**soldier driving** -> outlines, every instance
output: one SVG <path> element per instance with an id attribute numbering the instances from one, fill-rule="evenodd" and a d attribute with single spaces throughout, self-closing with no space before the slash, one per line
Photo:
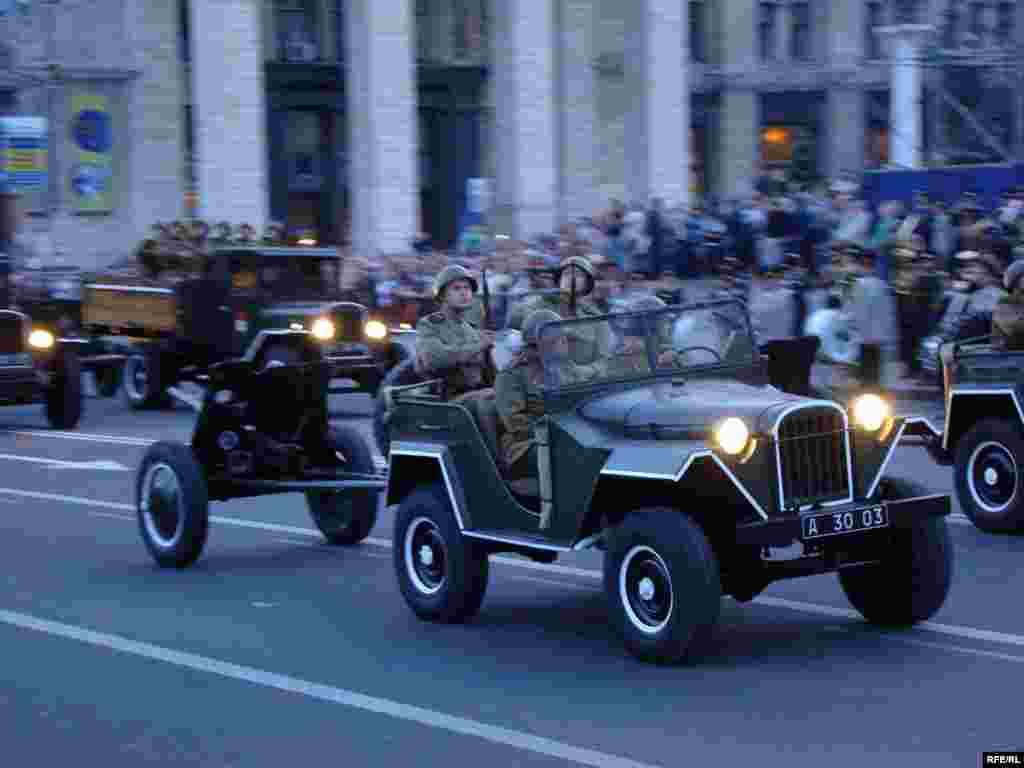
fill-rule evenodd
<path id="1" fill-rule="evenodd" d="M 434 286 L 434 298 L 441 306 L 440 310 L 421 319 L 416 326 L 416 369 L 421 375 L 431 378 L 444 378 L 448 396 L 466 402 L 482 396 L 491 396 L 491 390 L 484 390 L 489 363 L 486 355 L 494 342 L 494 333 L 474 328 L 466 319 L 466 313 L 473 303 L 478 282 L 467 269 L 459 265 L 450 265 L 437 275 Z"/>

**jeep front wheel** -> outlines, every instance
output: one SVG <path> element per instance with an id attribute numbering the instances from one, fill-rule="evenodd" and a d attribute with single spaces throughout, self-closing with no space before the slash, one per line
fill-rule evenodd
<path id="1" fill-rule="evenodd" d="M 476 541 L 462 536 L 443 486 L 437 484 L 416 489 L 402 501 L 396 515 L 393 544 L 393 562 L 400 590 L 409 607 L 422 619 L 441 623 L 461 623 L 473 617 L 480 609 L 486 590 L 489 570 L 487 554 Z"/>
<path id="2" fill-rule="evenodd" d="M 893 627 L 908 626 L 930 619 L 944 604 L 951 585 L 953 569 L 952 541 L 944 518 L 928 518 L 905 528 L 893 528 L 891 541 L 878 562 L 838 571 L 840 584 L 851 605 L 871 624 Z M 929 495 L 924 487 L 906 480 L 885 478 L 882 482 L 881 499 L 898 499 Z"/>
<path id="3" fill-rule="evenodd" d="M 696 660 L 708 647 L 719 618 L 722 590 L 717 559 L 702 529 L 685 513 L 666 508 L 651 508 L 630 514 L 611 534 L 604 562 L 604 584 L 614 621 L 629 651 L 642 661 L 666 663 Z"/>
<path id="4" fill-rule="evenodd" d="M 1024 486 L 1021 471 L 1024 466 L 1024 436 L 1016 425 L 996 419 L 986 419 L 978 423 L 959 440 L 955 448 L 954 472 L 957 497 L 964 512 L 979 529 L 992 533 L 1016 532 L 1024 528 Z"/>

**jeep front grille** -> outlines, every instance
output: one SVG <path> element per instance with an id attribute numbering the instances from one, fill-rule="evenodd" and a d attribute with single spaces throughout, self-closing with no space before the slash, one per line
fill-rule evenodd
<path id="1" fill-rule="evenodd" d="M 836 405 L 809 405 L 789 411 L 782 418 L 777 428 L 776 451 L 781 509 L 821 504 L 852 500 L 849 444 L 845 414 Z"/>

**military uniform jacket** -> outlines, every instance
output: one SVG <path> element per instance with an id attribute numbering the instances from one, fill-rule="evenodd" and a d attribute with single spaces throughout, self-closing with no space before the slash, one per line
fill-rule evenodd
<path id="1" fill-rule="evenodd" d="M 449 391 L 449 397 L 456 397 L 464 393 L 484 386 L 484 359 L 482 353 L 482 338 L 480 332 L 464 319 L 451 316 L 442 311 L 428 315 L 418 322 L 416 330 L 416 356 L 424 374 L 431 375 L 443 371 Z"/>
<path id="2" fill-rule="evenodd" d="M 530 366 L 525 355 L 521 355 L 519 361 L 499 372 L 495 384 L 495 404 L 504 429 L 500 442 L 500 446 L 506 465 L 511 466 L 529 450 L 532 441 L 531 434 L 532 427 L 544 414 L 543 390 L 545 371 L 539 366 Z M 579 366 L 567 361 L 558 367 L 556 377 L 560 386 L 585 381 L 601 374 L 600 366 Z"/>
<path id="3" fill-rule="evenodd" d="M 994 348 L 1016 351 L 1024 351 L 1024 293 L 1017 292 L 1003 299 L 994 307 L 992 315 L 992 343 Z"/>

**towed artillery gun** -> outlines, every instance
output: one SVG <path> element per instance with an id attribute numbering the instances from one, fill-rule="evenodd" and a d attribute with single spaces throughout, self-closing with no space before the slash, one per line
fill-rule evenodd
<path id="1" fill-rule="evenodd" d="M 834 572 L 851 604 L 871 623 L 906 626 L 932 617 L 946 600 L 953 569 L 952 543 L 945 524 L 951 499 L 885 473 L 901 437 L 928 433 L 921 420 L 894 416 L 881 398 L 865 395 L 848 409 L 834 402 L 789 394 L 770 386 L 742 304 L 718 302 L 550 323 L 540 329 L 545 414 L 533 427 L 539 476 L 510 478 L 500 449 L 501 423 L 495 412 L 477 404 L 476 413 L 431 391 L 441 380 L 394 388 L 385 505 L 397 505 L 393 546 L 395 571 L 405 602 L 419 618 L 437 622 L 465 622 L 478 612 L 486 594 L 489 556 L 505 551 L 548 563 L 563 553 L 595 547 L 604 551 L 604 582 L 612 617 L 631 653 L 646 661 L 695 659 L 710 643 L 724 595 L 748 602 L 775 580 Z M 593 345 L 594 357 L 568 377 L 569 336 L 601 333 L 616 340 L 609 348 Z M 672 340 L 680 325 L 703 329 L 691 339 Z"/>
<path id="2" fill-rule="evenodd" d="M 369 446 L 356 430 L 328 425 L 327 396 L 332 366 L 318 337 L 309 330 L 260 330 L 244 355 L 191 370 L 185 376 L 207 387 L 189 445 L 164 440 L 149 447 L 138 469 L 135 487 L 137 512 L 143 541 L 154 560 L 162 567 L 186 568 L 197 560 L 206 545 L 209 523 L 209 502 L 282 493 L 304 493 L 312 519 L 331 545 L 356 545 L 368 536 L 377 519 L 378 497 L 386 482 L 375 466 Z M 288 362 L 279 360 L 286 349 Z"/>
<path id="3" fill-rule="evenodd" d="M 353 380 L 359 390 L 373 394 L 388 371 L 408 355 L 404 334 L 394 334 L 385 324 L 371 318 L 366 306 L 340 299 L 338 284 L 339 256 L 334 248 L 288 247 L 243 244 L 214 247 L 211 252 L 157 264 L 149 276 L 108 274 L 83 286 L 82 308 L 83 325 L 94 333 L 119 337 L 129 342 L 123 373 L 123 393 L 130 407 L 137 409 L 165 406 L 172 396 L 197 408 L 200 404 L 179 386 L 191 371 L 242 355 L 261 331 L 279 329 L 309 330 L 326 344 L 326 352 L 333 363 L 332 378 Z M 285 363 L 291 360 L 289 348 L 271 349 L 271 356 Z"/>

